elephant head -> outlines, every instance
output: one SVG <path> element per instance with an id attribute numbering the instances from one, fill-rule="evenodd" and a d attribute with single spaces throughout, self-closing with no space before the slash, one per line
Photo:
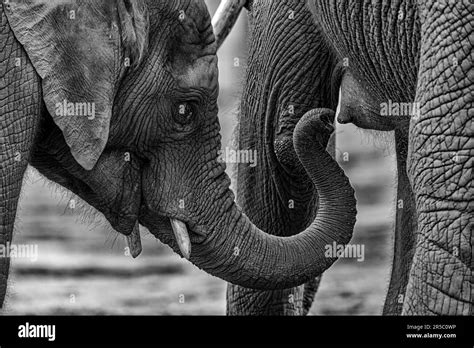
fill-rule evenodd
<path id="1" fill-rule="evenodd" d="M 225 164 L 219 161 L 220 138 L 217 114 L 218 78 L 215 37 L 204 1 L 67 1 L 18 1 L 9 1 L 6 17 L 17 39 L 23 46 L 42 81 L 43 115 L 40 130 L 30 162 L 46 176 L 76 193 L 104 214 L 117 231 L 129 236 L 133 244 L 138 242 L 137 227 L 139 223 L 148 228 L 152 234 L 205 271 L 235 284 L 262 289 L 292 287 L 313 278 L 329 267 L 337 259 L 324 256 L 324 246 L 332 243 L 345 244 L 349 242 L 355 221 L 355 198 L 350 183 L 338 165 L 325 151 L 324 144 L 332 130 L 326 117 L 331 112 L 324 109 L 307 115 L 298 123 L 293 139 L 298 157 L 320 193 L 320 210 L 311 225 L 301 234 L 287 238 L 268 235 L 256 227 L 235 203 L 225 171 Z M 83 107 L 95 112 L 80 114 Z"/>

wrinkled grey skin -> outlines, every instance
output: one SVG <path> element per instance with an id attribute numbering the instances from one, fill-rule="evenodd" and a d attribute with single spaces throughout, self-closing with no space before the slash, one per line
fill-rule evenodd
<path id="1" fill-rule="evenodd" d="M 293 149 L 293 132 L 300 118 L 311 109 L 324 108 L 335 110 L 337 106 L 338 88 L 332 93 L 331 82 L 336 74 L 335 57 L 329 49 L 313 23 L 311 15 L 304 2 L 297 0 L 280 1 L 256 0 L 249 3 L 248 10 L 250 23 L 249 34 L 249 54 L 238 123 L 237 149 L 258 149 L 258 166 L 252 167 L 244 163 L 237 166 L 237 201 L 243 210 L 258 227 L 270 233 L 281 236 L 294 235 L 305 229 L 314 218 L 317 208 L 317 194 Z M 261 291 L 230 284 L 227 291 L 227 314 L 232 315 L 305 315 L 309 311 L 319 284 L 320 277 L 302 286 L 281 290 Z"/>
<path id="2" fill-rule="evenodd" d="M 340 121 L 353 123 L 364 128 L 383 130 L 395 130 L 399 176 L 398 199 L 404 202 L 403 211 L 397 210 L 397 224 L 394 261 L 390 286 L 384 310 L 385 314 L 428 315 L 471 315 L 473 306 L 472 271 L 473 217 L 472 176 L 473 140 L 472 53 L 472 32 L 473 10 L 469 1 L 378 1 L 327 0 L 323 1 L 309 0 L 309 5 L 314 15 L 316 23 L 320 23 L 328 41 L 335 49 L 341 59 L 347 58 L 348 68 L 342 83 L 342 104 Z M 421 113 L 406 117 L 382 116 L 381 103 L 390 101 L 419 103 Z M 409 183 L 413 191 L 406 189 Z"/>
<path id="3" fill-rule="evenodd" d="M 312 224 L 301 234 L 287 238 L 268 235 L 251 223 L 235 202 L 223 164 L 218 161 L 218 152 L 221 148 L 217 112 L 218 78 L 215 40 L 208 12 L 203 1 L 82 1 L 83 7 L 76 10 L 76 23 L 63 16 L 77 3 L 62 1 L 58 12 L 55 3 L 45 2 L 34 10 L 46 11 L 43 18 L 39 13 L 22 12 L 17 0 L 1 7 L 0 44 L 1 48 L 0 121 L 1 144 L 0 197 L 0 243 L 6 244 L 11 241 L 22 177 L 29 162 L 45 176 L 77 194 L 103 214 L 118 232 L 129 236 L 137 222 L 148 228 L 156 237 L 180 253 L 168 219 L 177 219 L 187 224 L 192 246 L 190 261 L 207 272 L 235 284 L 258 289 L 276 289 L 297 286 L 317 277 L 337 259 L 324 256 L 324 245 L 334 243 L 347 244 L 351 237 L 356 215 L 354 193 L 342 170 L 325 150 L 332 128 L 330 119 L 335 115 L 331 109 L 319 109 L 306 113 L 296 125 L 291 146 L 319 192 L 320 208 Z M 65 117 L 54 110 L 54 101 L 66 97 L 71 101 L 89 99 L 97 102 L 98 116 L 89 122 L 83 117 Z M 0 263 L 0 304 L 4 300 L 9 270 L 9 258 L 1 258 Z M 44 18 L 49 19 L 44 26 L 33 27 Z M 124 63 L 126 58 L 131 58 L 131 67 Z M 62 25 L 61 31 L 47 28 Z M 16 57 L 20 58 L 21 66 L 16 66 Z M 93 25 L 94 31 L 83 31 Z"/>

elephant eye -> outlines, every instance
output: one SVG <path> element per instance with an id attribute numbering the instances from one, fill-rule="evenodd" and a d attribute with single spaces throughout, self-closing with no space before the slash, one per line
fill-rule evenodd
<path id="1" fill-rule="evenodd" d="M 189 103 L 181 103 L 177 105 L 177 110 L 175 113 L 175 121 L 181 125 L 185 125 L 189 123 L 193 120 L 195 113 L 195 109 L 193 105 Z"/>

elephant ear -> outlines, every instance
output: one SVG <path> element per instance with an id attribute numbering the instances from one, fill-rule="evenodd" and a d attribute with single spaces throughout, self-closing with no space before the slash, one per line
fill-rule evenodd
<path id="1" fill-rule="evenodd" d="M 62 130 L 64 138 L 77 162 L 88 171 L 92 169 L 106 146 L 115 93 L 128 58 L 130 63 L 143 55 L 147 34 L 145 9 L 142 1 L 72 0 L 10 0 L 5 3 L 5 10 L 8 20 L 17 40 L 21 43 L 42 81 L 43 98 L 47 108 L 57 126 Z"/>

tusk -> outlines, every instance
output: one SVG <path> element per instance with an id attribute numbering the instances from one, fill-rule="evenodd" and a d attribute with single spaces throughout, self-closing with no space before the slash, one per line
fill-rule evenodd
<path id="1" fill-rule="evenodd" d="M 134 227 L 133 230 L 130 235 L 127 236 L 127 241 L 131 254 L 133 258 L 136 258 L 141 254 L 142 250 L 141 238 L 140 236 L 139 223 L 137 222 Z"/>
<path id="2" fill-rule="evenodd" d="M 189 260 L 191 252 L 191 244 L 189 236 L 186 225 L 182 222 L 178 220 L 174 219 L 170 219 L 171 225 L 178 245 L 183 257 Z"/>
<path id="3" fill-rule="evenodd" d="M 212 25 L 214 29 L 216 40 L 217 49 L 219 49 L 222 44 L 223 43 L 235 24 L 243 7 L 246 5 L 247 0 L 222 0 L 215 14 L 212 19 Z"/>

